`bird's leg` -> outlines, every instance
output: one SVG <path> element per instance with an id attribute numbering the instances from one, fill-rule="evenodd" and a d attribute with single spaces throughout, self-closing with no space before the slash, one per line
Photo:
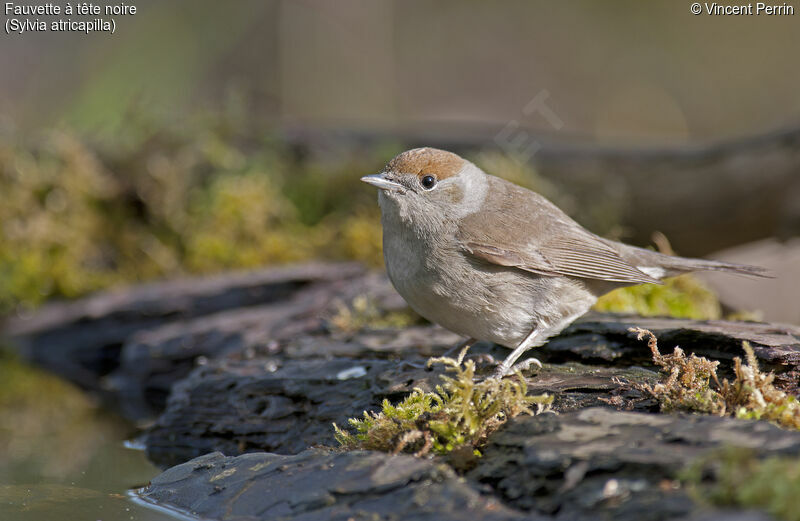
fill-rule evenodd
<path id="1" fill-rule="evenodd" d="M 528 350 L 532 348 L 543 344 L 551 337 L 559 333 L 575 320 L 586 312 L 593 302 L 588 302 L 585 307 L 578 308 L 575 312 L 567 316 L 561 318 L 552 324 L 541 321 L 537 325 L 519 345 L 519 346 L 512 351 L 500 365 L 495 374 L 498 378 L 504 376 L 518 369 L 522 371 L 527 370 L 532 364 L 542 368 L 541 362 L 534 358 L 530 358 L 519 364 L 515 365 L 516 360 Z"/>
<path id="2" fill-rule="evenodd" d="M 527 369 L 532 365 L 536 365 L 541 368 L 542 366 L 541 362 L 535 358 L 530 358 L 516 366 L 514 364 L 526 351 L 535 346 L 544 328 L 540 327 L 535 327 L 528 335 L 505 359 L 499 366 L 495 374 L 496 377 L 502 377 L 518 369 L 523 371 Z"/>
<path id="3" fill-rule="evenodd" d="M 451 357 L 455 353 L 460 353 L 464 350 L 464 355 L 466 354 L 466 350 L 472 346 L 472 345 L 478 341 L 474 338 L 468 338 L 461 342 L 460 342 L 449 349 L 441 356 L 446 357 Z M 461 356 L 462 361 L 464 356 Z"/>
<path id="4" fill-rule="evenodd" d="M 467 339 L 458 343 L 447 350 L 441 357 L 451 357 L 455 352 L 459 353 L 458 361 L 460 366 L 467 351 L 477 340 L 473 338 L 467 338 Z M 428 362 L 420 362 L 420 363 L 404 361 L 401 365 L 413 368 L 428 368 Z"/>

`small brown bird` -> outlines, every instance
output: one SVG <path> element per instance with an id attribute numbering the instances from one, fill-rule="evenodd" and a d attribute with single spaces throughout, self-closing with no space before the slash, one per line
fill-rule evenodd
<path id="1" fill-rule="evenodd" d="M 512 371 L 518 358 L 530 348 L 539 346 L 587 312 L 601 295 L 620 287 L 645 283 L 661 284 L 661 278 L 698 270 L 724 271 L 765 277 L 765 270 L 759 267 L 670 256 L 599 237 L 583 228 L 543 196 L 487 173 L 452 152 L 422 147 L 404 152 L 392 159 L 379 174 L 365 176 L 360 179 L 380 189 L 378 200 L 382 214 L 384 259 L 391 282 L 413 309 L 423 317 L 468 338 L 464 345 L 482 339 L 513 349 L 497 370 L 500 377 Z M 533 358 L 520 365 L 541 364 Z"/>

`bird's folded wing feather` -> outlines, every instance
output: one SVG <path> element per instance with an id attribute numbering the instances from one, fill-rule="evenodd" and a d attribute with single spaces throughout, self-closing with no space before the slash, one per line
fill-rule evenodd
<path id="1" fill-rule="evenodd" d="M 457 238 L 462 249 L 468 254 L 494 264 L 512 267 L 543 275 L 554 276 L 558 275 L 625 283 L 662 283 L 641 271 L 621 257 L 619 253 L 592 234 L 584 229 L 551 203 L 539 195 L 501 180 L 494 178 L 485 204 L 494 206 L 494 211 L 471 215 L 460 222 Z"/>

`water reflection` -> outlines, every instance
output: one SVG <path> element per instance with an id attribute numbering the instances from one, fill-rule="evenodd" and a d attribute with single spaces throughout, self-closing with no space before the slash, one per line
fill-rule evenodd
<path id="1" fill-rule="evenodd" d="M 159 470 L 147 461 L 142 451 L 124 447 L 124 440 L 133 434 L 129 424 L 104 411 L 81 391 L 50 375 L 24 365 L 6 355 L 0 354 L 0 519 L 17 521 L 88 520 L 117 521 L 152 521 L 175 520 L 165 512 L 153 510 L 131 500 L 128 494 L 128 489 L 145 485 Z"/>

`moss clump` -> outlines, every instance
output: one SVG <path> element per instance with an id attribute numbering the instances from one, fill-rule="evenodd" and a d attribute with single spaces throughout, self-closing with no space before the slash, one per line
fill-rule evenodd
<path id="1" fill-rule="evenodd" d="M 377 329 L 401 329 L 419 322 L 420 317 L 409 309 L 397 311 L 385 311 L 380 309 L 373 300 L 366 296 L 360 294 L 348 305 L 342 302 L 338 303 L 336 312 L 328 321 L 331 327 L 339 332 L 352 333 L 357 332 L 366 328 Z"/>
<path id="2" fill-rule="evenodd" d="M 525 381 L 518 373 L 517 378 L 488 378 L 475 383 L 475 363 L 471 360 L 464 362 L 465 349 L 457 359 L 437 358 L 429 360 L 429 364 L 444 364 L 453 377 L 441 375 L 442 383 L 432 393 L 416 389 L 398 405 L 393 405 L 387 400 L 383 401 L 381 412 L 364 412 L 363 417 L 350 419 L 349 424 L 356 432 L 349 432 L 334 425 L 336 440 L 347 450 L 358 449 L 375 450 L 394 453 L 407 452 L 422 456 L 432 453 L 441 455 L 457 451 L 462 453 L 466 450 L 477 456 L 488 436 L 509 419 L 521 414 L 537 414 L 548 410 L 553 398 L 548 395 L 528 396 Z"/>
<path id="3" fill-rule="evenodd" d="M 764 419 L 775 423 L 780 426 L 800 429 L 800 403 L 796 397 L 788 394 L 774 387 L 774 373 L 764 373 L 760 371 L 755 354 L 750 344 L 745 341 L 743 345 L 746 355 L 746 365 L 738 357 L 734 359 L 735 379 L 731 384 L 725 379 L 721 393 L 726 399 L 728 406 L 738 418 L 749 419 Z"/>
<path id="4" fill-rule="evenodd" d="M 653 361 L 667 375 L 664 381 L 654 385 L 639 384 L 635 387 L 657 398 L 663 411 L 688 411 L 750 419 L 761 419 L 770 421 L 782 427 L 800 429 L 800 403 L 797 398 L 773 387 L 774 374 L 761 372 L 753 350 L 749 343 L 744 341 L 745 361 L 738 357 L 734 359 L 734 378 L 732 382 L 725 379 L 720 383 L 717 374 L 718 362 L 694 355 L 688 356 L 677 346 L 671 355 L 662 355 L 658 349 L 656 336 L 649 331 L 639 328 L 631 328 L 639 340 L 648 337 L 648 345 L 652 352 Z"/>
<path id="5" fill-rule="evenodd" d="M 653 385 L 639 384 L 638 388 L 657 398 L 663 412 L 688 411 L 723 415 L 726 409 L 725 401 L 718 391 L 712 388 L 712 380 L 719 389 L 716 371 L 719 363 L 692 354 L 687 357 L 681 348 L 675 347 L 671 355 L 662 355 L 658 348 L 656 337 L 650 331 L 640 328 L 632 328 L 628 331 L 637 333 L 638 341 L 648 336 L 648 346 L 651 350 L 653 361 L 666 374 L 666 379 Z"/>
<path id="6" fill-rule="evenodd" d="M 759 460 L 751 449 L 730 448 L 698 461 L 680 474 L 680 478 L 695 499 L 699 502 L 722 506 L 735 506 L 745 508 L 758 508 L 766 511 L 778 518 L 788 521 L 800 521 L 800 458 L 772 457 Z"/>
<path id="7" fill-rule="evenodd" d="M 644 316 L 667 316 L 700 320 L 717 319 L 721 317 L 721 307 L 717 296 L 704 284 L 696 278 L 690 275 L 683 275 L 666 279 L 663 285 L 645 284 L 617 289 L 601 297 L 593 308 L 599 311 L 633 313 Z"/>

